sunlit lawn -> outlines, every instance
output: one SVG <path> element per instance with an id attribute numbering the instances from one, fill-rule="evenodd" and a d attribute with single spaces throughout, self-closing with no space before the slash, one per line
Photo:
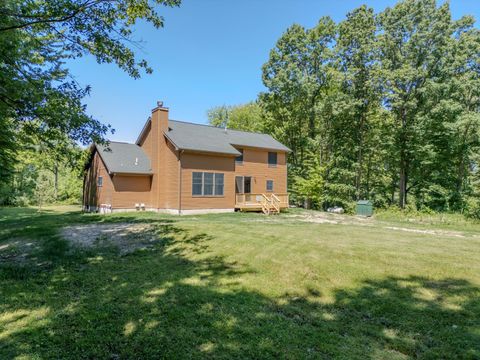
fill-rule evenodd
<path id="1" fill-rule="evenodd" d="M 272 217 L 255 214 L 233 214 L 175 217 L 151 213 L 100 215 L 84 214 L 68 209 L 49 209 L 39 214 L 33 209 L 0 209 L 0 355 L 0 359 L 21 358 L 97 358 L 101 359 L 152 358 L 355 358 L 393 359 L 416 358 L 480 358 L 480 224 L 436 224 L 433 220 L 428 223 L 412 224 L 412 228 L 435 228 L 453 230 L 439 235 L 396 230 L 390 228 L 410 226 L 408 221 L 385 217 L 370 222 L 369 226 L 305 222 L 288 214 Z M 97 222 L 133 222 L 152 223 L 156 228 L 159 241 L 153 248 L 122 256 L 113 248 L 73 249 L 58 233 L 64 225 Z M 30 244 L 25 257 L 15 262 L 1 251 L 17 240 Z"/>

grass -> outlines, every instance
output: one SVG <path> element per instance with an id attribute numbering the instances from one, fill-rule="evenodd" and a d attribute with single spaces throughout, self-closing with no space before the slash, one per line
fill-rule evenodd
<path id="1" fill-rule="evenodd" d="M 0 249 L 7 244 L 20 244 L 4 257 L 0 269 L 0 358 L 75 358 L 179 358 L 327 358 L 362 359 L 455 358 L 480 359 L 480 225 L 450 219 L 447 225 L 440 217 L 417 221 L 383 215 L 366 223 L 356 222 L 335 224 L 307 222 L 300 210 L 272 218 L 257 214 L 227 214 L 177 217 L 150 213 L 133 213 L 108 215 L 82 214 L 71 208 L 48 209 L 40 213 L 33 209 L 0 209 Z M 66 224 L 133 222 L 153 224 L 157 230 L 158 241 L 150 250 L 139 250 L 124 256 L 113 248 L 73 249 L 58 232 Z M 434 234 L 410 231 L 419 229 L 442 230 Z"/>

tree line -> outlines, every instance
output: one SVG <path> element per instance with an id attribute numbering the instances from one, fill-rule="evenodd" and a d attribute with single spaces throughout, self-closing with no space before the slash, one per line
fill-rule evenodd
<path id="1" fill-rule="evenodd" d="M 290 26 L 278 40 L 262 70 L 262 78 L 265 89 L 254 102 L 246 105 L 216 107 L 208 112 L 209 122 L 214 125 L 269 133 L 293 150 L 289 157 L 289 185 L 296 202 L 321 209 L 338 204 L 350 210 L 357 199 L 372 199 L 377 206 L 385 207 L 395 204 L 402 208 L 439 211 L 460 211 L 480 215 L 479 151 L 480 141 L 480 32 L 472 15 L 453 20 L 448 2 L 438 5 L 435 0 L 405 0 L 379 13 L 364 5 L 348 13 L 343 21 L 336 23 L 329 17 L 322 17 L 314 28 L 307 29 L 297 24 Z"/>

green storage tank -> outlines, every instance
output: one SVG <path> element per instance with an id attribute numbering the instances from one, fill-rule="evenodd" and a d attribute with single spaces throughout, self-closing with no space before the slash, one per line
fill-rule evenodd
<path id="1" fill-rule="evenodd" d="M 371 216 L 373 215 L 373 203 L 369 200 L 359 200 L 356 207 L 357 209 L 357 215 L 370 217 Z"/>

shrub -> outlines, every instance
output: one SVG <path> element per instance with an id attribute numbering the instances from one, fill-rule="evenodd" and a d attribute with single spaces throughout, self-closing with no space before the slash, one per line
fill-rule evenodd
<path id="1" fill-rule="evenodd" d="M 480 198 L 476 198 L 472 197 L 467 199 L 464 214 L 467 218 L 473 219 L 480 220 Z"/>

